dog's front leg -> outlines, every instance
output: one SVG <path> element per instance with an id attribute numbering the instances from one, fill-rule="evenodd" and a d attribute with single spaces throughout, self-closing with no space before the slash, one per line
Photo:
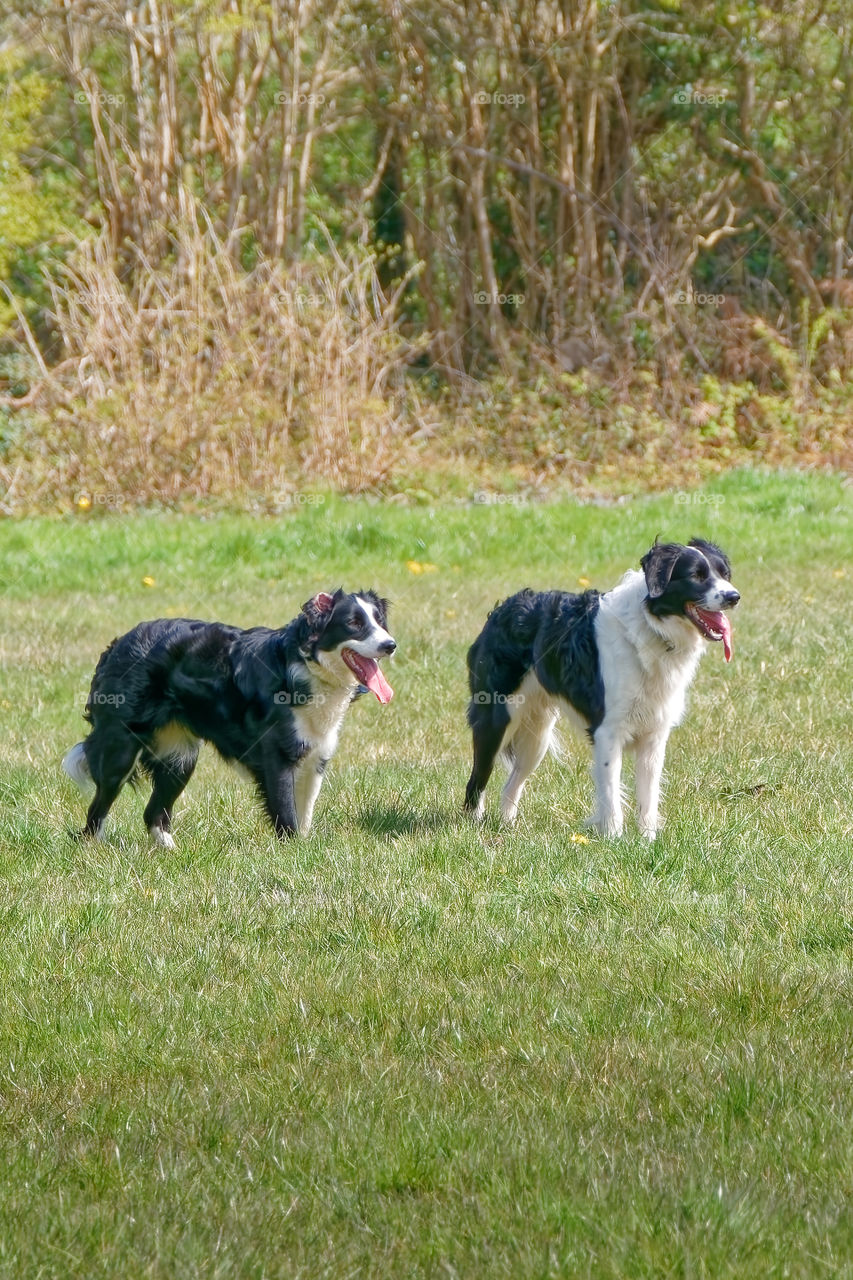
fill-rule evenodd
<path id="1" fill-rule="evenodd" d="M 596 731 L 594 737 L 594 758 L 593 769 L 595 788 L 596 808 L 587 825 L 605 836 L 621 836 L 623 826 L 621 794 L 622 742 L 612 729 L 603 724 Z"/>
<path id="2" fill-rule="evenodd" d="M 305 835 L 310 831 L 315 803 L 321 787 L 324 773 L 328 760 L 324 758 L 311 758 L 303 760 L 295 776 L 294 792 L 299 834 Z"/>
<path id="3" fill-rule="evenodd" d="M 660 788 L 668 734 L 668 730 L 662 733 L 650 734 L 638 740 L 636 744 L 636 792 L 638 825 L 642 835 L 649 839 L 655 839 L 660 826 L 659 813 Z"/>
<path id="4" fill-rule="evenodd" d="M 264 800 L 266 809 L 277 835 L 283 837 L 295 835 L 298 829 L 298 823 L 294 787 L 294 765 L 279 761 L 267 762 L 263 772 L 263 776 L 258 779 Z"/>

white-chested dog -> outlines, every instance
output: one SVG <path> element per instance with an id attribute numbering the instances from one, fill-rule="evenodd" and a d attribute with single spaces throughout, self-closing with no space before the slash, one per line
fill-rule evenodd
<path id="1" fill-rule="evenodd" d="M 514 820 L 525 783 L 547 752 L 555 723 L 561 713 L 592 738 L 596 805 L 589 824 L 604 835 L 619 836 L 623 827 L 620 787 L 623 751 L 633 751 L 636 758 L 637 817 L 641 832 L 652 839 L 658 831 L 660 784 L 668 735 L 684 714 L 687 691 L 707 641 L 722 641 L 727 662 L 732 652 L 731 626 L 726 613 L 741 597 L 731 583 L 731 564 L 718 546 L 695 538 L 688 544 L 657 544 L 641 559 L 642 572 L 629 571 L 616 588 L 603 594 L 521 591 L 495 608 L 468 654 L 471 700 L 467 717 L 473 732 L 473 767 L 466 791 L 465 808 L 478 818 L 484 813 L 484 791 L 499 752 L 509 756 L 512 769 L 502 793 L 501 810 L 506 821 Z"/>

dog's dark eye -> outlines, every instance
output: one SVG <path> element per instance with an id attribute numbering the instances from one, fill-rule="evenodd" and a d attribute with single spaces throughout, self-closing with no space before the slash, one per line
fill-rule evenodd
<path id="1" fill-rule="evenodd" d="M 359 632 L 365 630 L 367 626 L 367 620 L 364 614 L 360 613 L 354 617 L 350 624 L 350 629 L 354 632 Z"/>
<path id="2" fill-rule="evenodd" d="M 698 580 L 703 581 L 707 579 L 709 575 L 709 571 L 706 565 L 699 565 L 696 569 L 694 575 Z"/>

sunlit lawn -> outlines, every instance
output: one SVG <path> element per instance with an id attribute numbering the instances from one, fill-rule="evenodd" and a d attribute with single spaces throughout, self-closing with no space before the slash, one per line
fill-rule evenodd
<path id="1" fill-rule="evenodd" d="M 853 869 L 850 619 L 853 608 L 852 506 L 837 479 L 737 474 L 704 491 L 609 507 L 503 504 L 431 508 L 326 500 L 273 519 L 156 515 L 0 524 L 4 571 L 0 1028 L 0 1273 L 13 1277 L 821 1276 L 853 1274 Z M 386 670 L 397 695 L 388 708 L 363 697 L 351 711 L 307 840 L 277 843 L 246 786 L 206 752 L 175 816 L 176 853 L 149 849 L 141 819 L 144 797 L 125 791 L 105 845 L 73 844 L 66 835 L 85 809 L 58 762 L 85 729 L 81 716 L 94 661 L 108 640 L 144 617 L 187 614 L 244 624 L 284 624 L 313 591 L 342 585 L 388 593 L 399 654 Z M 536 773 L 513 832 L 500 829 L 494 783 L 486 826 L 476 831 L 458 813 L 469 766 L 464 653 L 495 599 L 520 587 L 611 586 L 659 534 L 717 538 L 730 554 L 743 600 L 735 619 L 735 659 L 726 668 L 719 645 L 704 657 L 686 721 L 670 741 L 665 831 L 652 847 L 634 834 L 610 843 L 582 834 L 592 795 L 583 743 Z"/>

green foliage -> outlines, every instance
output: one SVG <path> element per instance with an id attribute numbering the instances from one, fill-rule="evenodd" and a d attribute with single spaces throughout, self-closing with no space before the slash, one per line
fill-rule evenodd
<path id="1" fill-rule="evenodd" d="M 111 476 L 105 487 L 144 501 L 191 480 L 185 442 L 204 442 L 203 493 L 247 498 L 230 478 L 305 465 L 326 482 L 344 441 L 376 465 L 366 483 L 396 486 L 408 467 L 439 473 L 461 454 L 471 466 L 514 468 L 533 484 L 622 474 L 625 486 L 671 480 L 670 466 L 712 468 L 751 456 L 788 463 L 796 446 L 806 461 L 847 461 L 853 313 L 842 288 L 850 257 L 847 199 L 853 180 L 853 58 L 844 36 L 845 0 L 798 6 L 632 0 L 582 6 L 570 24 L 556 0 L 518 8 L 433 4 L 391 7 L 367 0 L 295 8 L 283 0 L 185 0 L 112 24 L 98 5 L 42 6 L 22 0 L 9 7 L 18 19 L 0 62 L 0 281 L 22 303 L 48 361 L 86 372 L 45 386 L 40 415 L 6 448 L 27 473 L 3 468 L 21 503 L 29 486 L 48 502 L 67 500 L 69 472 Z M 303 281 L 319 266 L 334 277 L 353 248 L 375 255 L 376 281 L 364 313 L 375 318 L 403 275 L 406 289 L 372 331 L 379 370 L 391 329 L 417 369 L 404 389 L 401 353 L 394 377 L 355 403 L 344 385 L 360 364 L 347 353 L 317 401 L 300 393 L 300 372 L 325 341 L 322 316 L 307 329 L 296 315 L 284 345 L 267 308 L 272 277 Z M 131 406 L 172 444 L 159 458 L 169 477 L 153 476 L 151 458 L 115 477 L 135 447 Z M 363 448 L 362 427 L 382 397 L 394 410 L 393 449 Z M 69 463 L 55 480 L 50 437 L 59 417 Z M 698 380 L 709 373 L 727 407 L 699 402 Z M 435 423 L 419 416 L 425 399 L 447 410 Z M 565 371 L 582 379 L 583 393 L 562 394 Z M 317 442 L 331 416 L 337 445 Z M 340 312 L 352 311 L 345 289 L 333 289 Z M 393 169 L 393 201 L 376 198 Z M 45 279 L 62 279 L 49 310 Z M 542 379 L 556 386 L 559 404 L 542 394 Z"/>
<path id="2" fill-rule="evenodd" d="M 48 242 L 60 234 L 62 204 L 46 175 L 34 177 L 25 161 L 26 153 L 36 140 L 38 123 L 45 103 L 52 90 L 46 78 L 35 71 L 22 71 L 23 59 L 5 50 L 0 55 L 0 247 L 0 279 L 27 300 L 39 291 L 40 268 L 50 252 Z M 0 299 L 0 335 L 15 313 L 5 297 Z"/>

